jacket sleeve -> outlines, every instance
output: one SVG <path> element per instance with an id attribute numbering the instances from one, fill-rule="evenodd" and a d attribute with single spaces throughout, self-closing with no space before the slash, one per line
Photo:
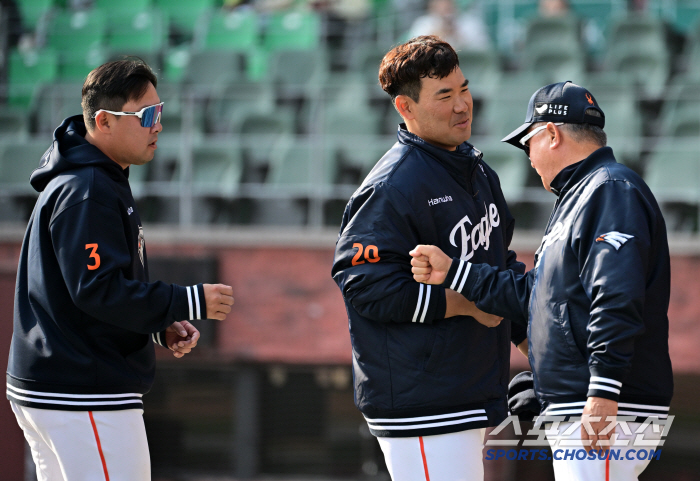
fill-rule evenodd
<path id="1" fill-rule="evenodd" d="M 409 252 L 419 243 L 418 227 L 415 222 L 417 217 L 402 194 L 392 186 L 385 183 L 378 183 L 366 194 L 353 200 L 357 205 L 348 206 L 354 212 L 342 229 L 336 247 L 332 274 L 345 299 L 359 314 L 374 321 L 403 323 L 407 322 L 428 323 L 444 318 L 446 305 L 444 287 L 419 284 L 412 277 Z"/>
<path id="2" fill-rule="evenodd" d="M 591 303 L 589 320 L 587 326 L 590 380 L 588 395 L 618 401 L 625 378 L 630 369 L 634 351 L 635 337 L 643 333 L 645 328 L 643 316 L 652 226 L 656 221 L 654 211 L 637 188 L 624 181 L 608 181 L 597 187 L 574 218 L 572 247 L 578 255 L 581 283 Z"/>
<path id="3" fill-rule="evenodd" d="M 524 274 L 526 270 L 525 264 L 517 260 L 517 255 L 514 251 L 509 249 L 513 234 L 514 231 L 515 221 L 506 205 L 506 210 L 508 222 L 506 230 L 506 269 L 520 274 Z M 511 340 L 516 347 L 527 338 L 527 319 L 524 324 L 520 322 L 514 321 L 510 318 L 508 318 L 511 322 Z"/>
<path id="4" fill-rule="evenodd" d="M 127 278 L 131 271 L 132 259 L 127 238 L 120 215 L 115 209 L 106 206 L 91 198 L 87 198 L 67 208 L 55 216 L 49 226 L 51 238 L 59 267 L 72 300 L 79 309 L 98 320 L 135 332 L 150 334 L 160 332 L 175 321 L 206 318 L 206 306 L 202 285 L 185 287 L 158 282 L 148 283 Z"/>
<path id="5" fill-rule="evenodd" d="M 489 313 L 507 318 L 516 323 L 527 325 L 530 294 L 535 276 L 535 269 L 523 274 L 510 269 L 499 272 L 498 267 L 494 267 L 487 264 L 474 264 L 453 257 L 453 261 L 443 285 L 460 293 L 482 310 Z"/>

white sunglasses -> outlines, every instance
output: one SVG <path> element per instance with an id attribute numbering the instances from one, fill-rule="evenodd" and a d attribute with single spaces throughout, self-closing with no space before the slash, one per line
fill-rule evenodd
<path id="1" fill-rule="evenodd" d="M 535 135 L 546 128 L 547 126 L 548 125 L 543 125 L 531 131 L 526 135 L 519 140 L 519 143 L 525 147 L 527 147 L 526 142 Z M 560 123 L 554 123 L 555 126 L 560 126 L 564 124 L 563 122 L 558 122 Z"/>
<path id="2" fill-rule="evenodd" d="M 163 102 L 145 107 L 137 112 L 120 112 L 101 109 L 95 112 L 94 119 L 101 112 L 106 112 L 114 115 L 123 116 L 135 116 L 139 118 L 141 123 L 141 126 L 151 128 L 159 122 L 161 117 Z"/>

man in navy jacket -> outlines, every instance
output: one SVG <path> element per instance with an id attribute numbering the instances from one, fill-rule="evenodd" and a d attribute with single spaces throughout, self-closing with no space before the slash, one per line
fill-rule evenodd
<path id="1" fill-rule="evenodd" d="M 455 291 L 456 286 L 426 286 L 412 280 L 408 252 L 416 243 L 434 243 L 460 259 L 487 263 L 498 269 L 525 270 L 509 247 L 514 225 L 495 172 L 483 161 L 481 153 L 465 140 L 471 137 L 472 99 L 454 49 L 434 36 L 417 37 L 389 52 L 382 61 L 378 78 L 406 123 L 399 126 L 397 143 L 384 155 L 351 198 L 344 213 L 332 273 L 341 290 L 347 308 L 352 346 L 355 402 L 367 420 L 371 434 L 377 436 L 393 479 L 403 481 L 433 479 L 448 480 L 483 480 L 482 452 L 484 428 L 500 424 L 507 416 L 506 397 L 509 373 L 510 340 L 517 345 L 525 343 L 525 331 L 498 317 L 483 313 Z"/>
<path id="2" fill-rule="evenodd" d="M 103 64 L 88 75 L 82 90 L 83 115 L 68 118 L 55 131 L 54 140 L 31 177 L 31 184 L 40 194 L 25 233 L 18 269 L 13 332 L 7 375 L 7 396 L 29 443 L 40 480 L 150 479 L 150 464 L 143 418 L 142 397 L 152 386 L 155 369 L 154 341 L 175 351 L 175 357 L 181 357 L 195 347 L 199 333 L 187 320 L 211 318 L 223 320 L 234 302 L 230 286 L 206 284 L 185 287 L 157 282 L 149 284 L 144 232 L 128 182 L 130 169 L 152 160 L 156 147 L 162 106 L 156 90 L 156 77 L 146 64 L 137 60 L 124 60 Z"/>
<path id="3" fill-rule="evenodd" d="M 527 152 L 546 189 L 558 197 L 535 261 L 535 268 L 524 275 L 513 271 L 497 272 L 491 266 L 455 259 L 435 246 L 420 245 L 411 252 L 415 280 L 429 284 L 460 284 L 458 291 L 486 311 L 528 323 L 529 355 L 536 394 L 544 414 L 571 421 L 583 419 L 585 425 L 572 432 L 589 452 L 607 448 L 608 442 L 634 439 L 623 429 L 609 430 L 610 421 L 617 415 L 627 416 L 633 434 L 645 434 L 648 449 L 658 440 L 658 434 L 639 424 L 648 418 L 666 419 L 674 387 L 668 344 L 668 309 L 670 293 L 670 262 L 665 223 L 655 198 L 643 180 L 629 168 L 617 163 L 606 142 L 604 113 L 590 92 L 570 82 L 561 82 L 540 88 L 530 99 L 525 123 L 503 140 Z M 556 480 L 635 480 L 649 462 L 649 457 L 621 455 L 619 460 L 599 456 L 594 459 L 553 459 Z M 551 443 L 563 439 L 569 426 L 562 425 L 558 435 L 548 435 Z M 623 449 L 640 446 L 633 443 Z"/>

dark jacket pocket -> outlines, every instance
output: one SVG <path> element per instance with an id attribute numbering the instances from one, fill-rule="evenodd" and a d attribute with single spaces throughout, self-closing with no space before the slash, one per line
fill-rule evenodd
<path id="1" fill-rule="evenodd" d="M 573 334 L 568 311 L 567 302 L 562 302 L 554 306 L 555 322 L 558 327 L 558 330 L 568 350 L 572 362 L 579 363 L 584 363 L 586 360 L 578 348 Z"/>

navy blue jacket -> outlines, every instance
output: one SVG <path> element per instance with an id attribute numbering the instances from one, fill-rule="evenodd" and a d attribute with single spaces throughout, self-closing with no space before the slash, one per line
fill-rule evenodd
<path id="1" fill-rule="evenodd" d="M 155 367 L 153 340 L 163 345 L 163 330 L 175 321 L 206 318 L 206 310 L 202 285 L 184 287 L 157 282 L 149 284 L 144 234 L 128 181 L 128 173 L 85 139 L 86 130 L 81 115 L 66 119 L 55 131 L 54 140 L 31 177 L 31 184 L 40 193 L 24 237 L 17 274 L 13 331 L 7 374 L 7 396 L 12 402 L 29 407 L 65 410 L 110 410 L 142 408 L 141 396 L 152 386 Z"/>
<path id="2" fill-rule="evenodd" d="M 541 245 L 536 254 L 536 267 L 525 275 L 515 272 L 498 272 L 489 266 L 454 261 L 446 281 L 463 283 L 462 293 L 485 311 L 528 322 L 529 356 L 534 378 L 534 386 L 545 415 L 580 415 L 588 397 L 601 397 L 619 402 L 619 414 L 643 418 L 651 415 L 666 416 L 673 392 L 673 382 L 668 343 L 668 311 L 670 292 L 670 262 L 665 223 L 655 198 L 643 180 L 628 168 L 616 162 L 611 149 L 606 147 L 596 151 L 584 160 L 565 169 L 551 182 L 552 190 L 558 197 Z"/>
<path id="3" fill-rule="evenodd" d="M 419 244 L 435 244 L 456 257 L 524 272 L 524 266 L 508 248 L 515 223 L 507 207 L 496 173 L 483 162 L 481 153 L 466 142 L 453 152 L 431 145 L 400 127 L 397 142 L 376 165 L 346 205 L 336 249 L 332 275 L 341 290 L 347 309 L 353 353 L 355 403 L 367 419 L 372 433 L 377 436 L 400 437 L 446 433 L 497 425 L 507 416 L 506 397 L 509 373 L 510 339 L 519 344 L 525 337 L 524 325 L 511 335 L 511 323 L 505 320 L 496 328 L 487 328 L 471 317 L 461 316 L 444 319 L 446 304 L 444 287 L 419 284 L 412 279 L 409 251 Z"/>

